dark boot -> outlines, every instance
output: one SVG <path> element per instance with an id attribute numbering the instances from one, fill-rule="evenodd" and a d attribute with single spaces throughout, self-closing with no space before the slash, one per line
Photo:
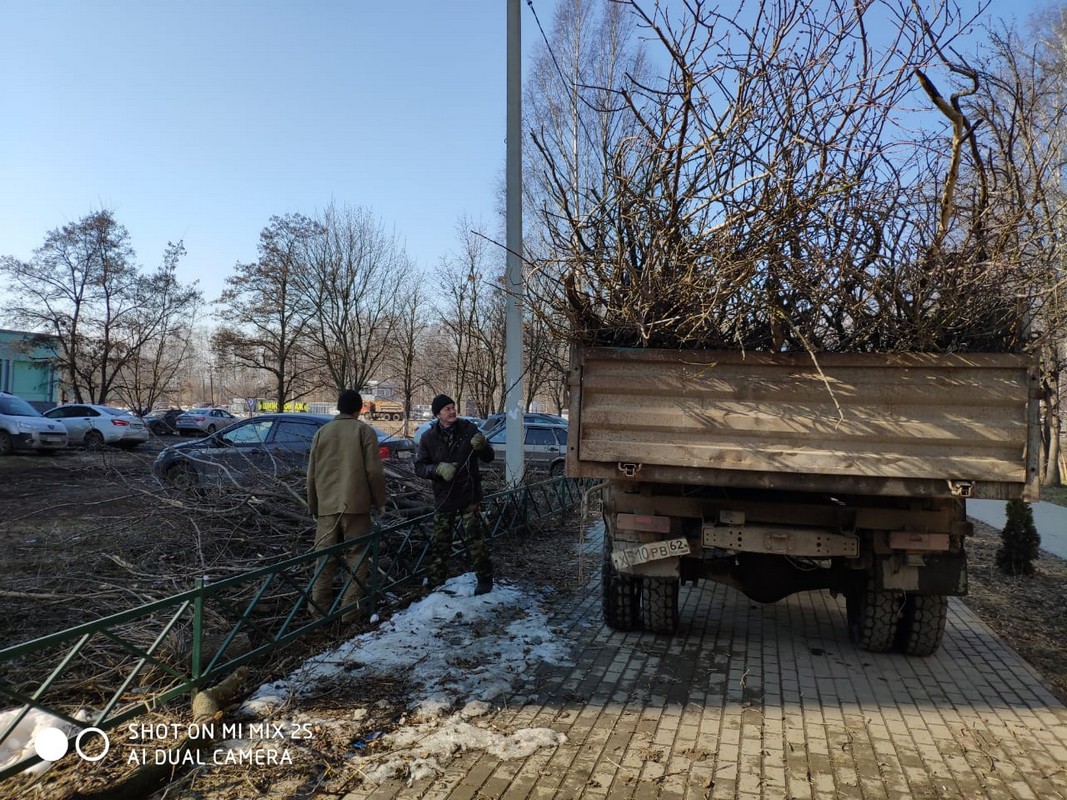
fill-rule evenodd
<path id="1" fill-rule="evenodd" d="M 485 578 L 479 578 L 475 589 L 473 593 L 476 596 L 488 593 L 493 589 L 493 578 L 490 576 Z"/>

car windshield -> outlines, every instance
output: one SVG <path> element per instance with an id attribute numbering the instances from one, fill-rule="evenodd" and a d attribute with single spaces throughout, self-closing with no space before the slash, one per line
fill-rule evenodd
<path id="1" fill-rule="evenodd" d="M 103 407 L 102 409 L 104 412 L 113 416 L 129 416 L 128 412 L 118 409 L 107 407 Z"/>
<path id="2" fill-rule="evenodd" d="M 195 408 L 189 410 L 185 415 L 208 415 L 212 409 L 208 408 Z"/>
<path id="3" fill-rule="evenodd" d="M 0 414 L 4 414 L 14 416 L 39 417 L 43 415 L 26 401 L 21 398 L 20 397 L 0 397 Z"/>
<path id="4" fill-rule="evenodd" d="M 275 422 L 271 419 L 257 420 L 232 428 L 218 438 L 227 444 L 234 445 L 244 445 L 261 444 L 267 440 L 271 427 Z"/>

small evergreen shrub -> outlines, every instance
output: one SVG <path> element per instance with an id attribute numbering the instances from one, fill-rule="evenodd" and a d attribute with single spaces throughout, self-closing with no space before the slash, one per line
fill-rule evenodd
<path id="1" fill-rule="evenodd" d="M 1034 571 L 1034 562 L 1039 556 L 1040 536 L 1036 530 L 1030 505 L 1021 500 L 1009 500 L 1006 505 L 1007 518 L 1005 527 L 1001 533 L 1002 543 L 996 554 L 996 562 L 1001 571 L 1010 575 L 1032 575 Z"/>

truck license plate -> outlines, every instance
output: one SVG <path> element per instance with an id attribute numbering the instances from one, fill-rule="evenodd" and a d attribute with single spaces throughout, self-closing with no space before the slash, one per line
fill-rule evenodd
<path id="1" fill-rule="evenodd" d="M 612 561 L 616 569 L 633 566 L 655 560 L 689 554 L 690 550 L 687 539 L 683 537 L 670 540 L 646 543 L 641 545 L 623 550 L 614 551 L 611 555 Z"/>

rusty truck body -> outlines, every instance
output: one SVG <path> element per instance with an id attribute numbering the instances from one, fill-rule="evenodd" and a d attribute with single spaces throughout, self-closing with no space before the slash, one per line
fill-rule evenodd
<path id="1" fill-rule="evenodd" d="M 1013 354 L 825 354 L 574 347 L 568 380 L 571 396 L 567 475 L 602 482 L 604 502 L 603 609 L 606 622 L 616 628 L 674 632 L 678 623 L 679 584 L 705 578 L 732 585 L 757 601 L 774 602 L 800 590 L 827 590 L 844 596 L 850 637 L 863 649 L 928 655 L 939 647 L 945 625 L 948 597 L 967 593 L 965 539 L 974 532 L 966 516 L 966 498 L 1037 500 L 1040 439 L 1038 424 L 1038 374 L 1030 356 Z"/>

